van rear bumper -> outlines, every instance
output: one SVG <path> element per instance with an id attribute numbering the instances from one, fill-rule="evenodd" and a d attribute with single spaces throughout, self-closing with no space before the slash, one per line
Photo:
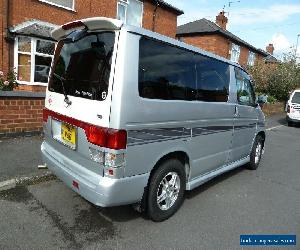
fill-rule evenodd
<path id="1" fill-rule="evenodd" d="M 142 199 L 144 189 L 147 185 L 148 180 L 150 173 L 135 176 L 118 179 L 114 179 L 98 175 L 90 171 L 85 171 L 86 173 L 91 172 L 83 176 L 82 176 L 72 170 L 72 164 L 77 165 L 74 169 L 78 168 L 78 164 L 67 158 L 61 154 L 47 143 L 44 141 L 41 146 L 42 157 L 48 168 L 69 187 L 74 191 L 90 202 L 98 206 L 106 207 L 130 204 L 138 202 Z M 73 187 L 73 181 L 75 181 L 79 184 L 79 188 Z M 87 181 L 90 180 L 95 180 L 95 174 L 97 179 L 97 184 Z"/>

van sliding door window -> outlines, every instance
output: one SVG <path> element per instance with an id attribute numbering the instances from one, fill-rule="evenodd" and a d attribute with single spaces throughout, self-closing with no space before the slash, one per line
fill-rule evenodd
<path id="1" fill-rule="evenodd" d="M 108 88 L 111 69 L 111 64 L 115 38 L 115 32 L 100 32 L 102 33 L 78 34 L 78 40 L 73 41 L 73 39 L 68 37 L 58 43 L 54 59 L 53 68 L 49 83 L 49 91 L 55 92 L 63 94 L 63 86 L 67 95 L 79 97 L 94 100 L 102 100 L 106 99 Z"/>
<path id="2" fill-rule="evenodd" d="M 142 37 L 140 41 L 139 58 L 139 93 L 141 97 L 152 99 L 173 100 L 194 100 L 196 99 L 195 64 L 193 58 L 193 53 L 167 44 Z"/>
<path id="3" fill-rule="evenodd" d="M 230 72 L 229 65 L 218 60 L 200 55 L 196 55 L 195 58 L 196 65 L 197 93 L 197 100 L 201 101 L 212 102 L 228 102 L 230 76 Z"/>

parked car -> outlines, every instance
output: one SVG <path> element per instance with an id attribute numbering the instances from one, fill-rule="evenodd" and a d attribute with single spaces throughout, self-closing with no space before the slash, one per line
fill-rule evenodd
<path id="1" fill-rule="evenodd" d="M 288 126 L 291 126 L 296 123 L 300 123 L 300 90 L 296 90 L 292 92 L 287 102 L 287 107 L 286 109 L 287 113 L 286 117 L 288 124 Z"/>
<path id="2" fill-rule="evenodd" d="M 250 77 L 245 70 L 238 65 L 220 57 L 181 42 L 138 27 L 128 26 L 117 20 L 99 17 L 82 20 L 66 24 L 52 32 L 53 38 L 59 40 L 56 50 L 50 75 L 43 115 L 45 139 L 41 147 L 43 158 L 49 168 L 73 190 L 95 205 L 104 207 L 133 204 L 141 210 L 145 211 L 152 220 L 161 221 L 170 217 L 178 210 L 184 199 L 184 190 L 192 190 L 207 181 L 225 172 L 245 164 L 250 169 L 256 169 L 260 162 L 266 137 L 264 116 L 256 100 Z"/>

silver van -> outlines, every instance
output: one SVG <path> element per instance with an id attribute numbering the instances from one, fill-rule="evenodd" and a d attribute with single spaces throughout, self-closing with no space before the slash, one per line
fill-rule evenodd
<path id="1" fill-rule="evenodd" d="M 183 203 L 185 190 L 191 190 L 216 176 L 244 164 L 250 169 L 257 169 L 263 152 L 266 134 L 264 116 L 256 100 L 250 77 L 242 67 L 227 60 L 181 42 L 138 27 L 128 26 L 118 20 L 100 17 L 86 19 L 66 24 L 53 31 L 52 35 L 58 42 L 50 74 L 43 115 L 45 139 L 41 147 L 43 159 L 47 165 L 64 183 L 91 203 L 103 207 L 134 204 L 154 221 L 162 221 L 173 215 Z"/>

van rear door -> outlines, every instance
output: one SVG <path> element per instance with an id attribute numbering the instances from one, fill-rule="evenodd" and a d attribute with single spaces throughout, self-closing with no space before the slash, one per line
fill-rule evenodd
<path id="1" fill-rule="evenodd" d="M 108 126 L 110 106 L 110 98 L 108 98 L 108 94 L 111 81 L 111 72 L 112 56 L 114 51 L 115 37 L 115 32 L 110 31 L 91 33 L 84 30 L 75 32 L 59 42 L 57 46 L 50 76 L 46 102 L 46 108 L 82 121 L 101 126 Z"/>
<path id="2" fill-rule="evenodd" d="M 99 147 L 106 138 L 107 130 L 109 127 L 109 122 L 114 66 L 116 55 L 117 42 L 119 31 L 113 30 L 99 30 L 91 31 L 85 25 L 83 29 L 74 29 L 67 35 L 60 40 L 57 45 L 49 79 L 49 85 L 46 93 L 45 108 L 43 116 L 45 124 L 44 128 L 45 140 L 58 153 L 57 157 L 61 154 L 76 163 L 72 167 L 77 166 L 84 166 L 84 169 L 80 167 L 75 170 L 83 175 L 86 168 L 98 174 L 103 174 L 103 167 L 100 163 L 102 159 L 92 159 L 92 153 L 96 152 L 96 157 L 102 151 Z"/>

